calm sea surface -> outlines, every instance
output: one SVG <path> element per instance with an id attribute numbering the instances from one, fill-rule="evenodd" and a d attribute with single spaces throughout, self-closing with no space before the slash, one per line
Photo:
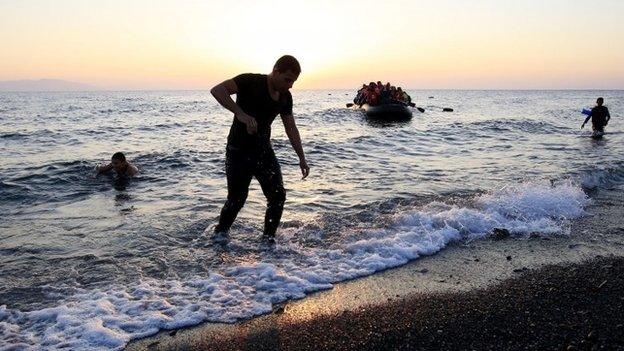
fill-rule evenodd
<path id="1" fill-rule="evenodd" d="M 412 121 L 391 123 L 366 119 L 361 111 L 344 108 L 354 95 L 348 91 L 294 91 L 294 112 L 312 174 L 302 181 L 297 158 L 287 139 L 279 116 L 273 124 L 273 145 L 281 164 L 288 196 L 276 246 L 265 245 L 260 239 L 266 202 L 257 182 L 252 182 L 250 195 L 226 242 L 215 243 L 203 231 L 214 224 L 226 196 L 224 165 L 225 141 L 233 117 L 205 91 L 152 92 L 0 93 L 0 349 L 7 344 L 31 348 L 119 349 L 131 338 L 206 321 L 230 322 L 270 311 L 272 303 L 302 297 L 313 291 L 330 288 L 336 282 L 370 274 L 438 251 L 451 243 L 483 238 L 494 228 L 506 228 L 516 235 L 565 233 L 566 221 L 581 216 L 588 201 L 587 189 L 607 187 L 624 179 L 623 91 L 410 91 L 415 103 L 427 110 L 422 114 L 415 110 Z M 591 125 L 580 131 L 582 107 L 591 107 L 598 96 L 603 96 L 613 118 L 602 141 L 590 139 Z M 140 176 L 124 184 L 111 175 L 95 176 L 94 166 L 108 161 L 114 151 L 122 151 L 141 170 Z M 456 112 L 444 113 L 441 107 L 452 107 Z"/>

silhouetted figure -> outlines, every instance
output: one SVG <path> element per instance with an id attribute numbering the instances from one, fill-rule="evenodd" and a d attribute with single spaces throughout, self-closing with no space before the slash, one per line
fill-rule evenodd
<path id="1" fill-rule="evenodd" d="M 212 88 L 211 93 L 222 106 L 235 114 L 228 138 L 226 153 L 226 171 L 228 191 L 227 200 L 221 211 L 219 222 L 213 230 L 218 234 L 227 232 L 246 201 L 248 190 L 252 177 L 257 179 L 268 202 L 265 218 L 264 235 L 272 242 L 280 221 L 286 196 L 283 184 L 281 170 L 270 141 L 272 121 L 280 114 L 288 137 L 299 158 L 299 163 L 303 177 L 308 177 L 309 169 L 304 154 L 299 133 L 292 112 L 292 96 L 289 90 L 297 79 L 301 71 L 299 63 L 294 57 L 286 55 L 277 60 L 271 73 L 267 75 L 246 73 L 225 81 Z M 236 102 L 229 96 L 236 93 Z"/>
<path id="2" fill-rule="evenodd" d="M 581 130 L 589 120 L 591 117 L 592 123 L 592 127 L 595 136 L 602 136 L 604 133 L 604 128 L 608 123 L 611 117 L 608 108 L 605 106 L 603 106 L 604 100 L 602 97 L 599 97 L 596 102 L 596 107 L 592 108 L 591 112 L 587 117 L 581 126 Z"/>

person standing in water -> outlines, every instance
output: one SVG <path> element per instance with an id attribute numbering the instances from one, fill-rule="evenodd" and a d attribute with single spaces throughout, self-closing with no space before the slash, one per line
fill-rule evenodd
<path id="1" fill-rule="evenodd" d="M 604 128 L 608 123 L 611 117 L 608 108 L 605 106 L 603 106 L 604 100 L 602 97 L 599 97 L 596 102 L 596 107 L 592 108 L 591 112 L 587 117 L 581 126 L 582 130 L 591 117 L 592 123 L 592 127 L 595 134 L 600 135 L 604 134 Z"/>
<path id="2" fill-rule="evenodd" d="M 226 202 L 221 211 L 218 224 L 213 228 L 216 235 L 227 233 L 245 202 L 252 177 L 257 179 L 267 200 L 263 236 L 273 242 L 280 221 L 286 196 L 279 163 L 274 153 L 270 139 L 272 122 L 279 113 L 292 146 L 299 158 L 299 165 L 304 179 L 308 176 L 309 170 L 301 143 L 300 135 L 292 111 L 292 96 L 289 90 L 298 78 L 301 71 L 299 62 L 292 56 L 286 55 L 278 59 L 269 75 L 246 73 L 220 83 L 211 89 L 211 93 L 219 103 L 235 115 L 228 135 L 225 160 L 228 193 Z M 236 93 L 236 102 L 229 96 Z"/>

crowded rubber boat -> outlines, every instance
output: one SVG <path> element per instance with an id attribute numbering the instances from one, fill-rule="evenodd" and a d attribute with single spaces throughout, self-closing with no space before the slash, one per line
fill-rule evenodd
<path id="1" fill-rule="evenodd" d="M 368 117 L 384 119 L 408 119 L 412 117 L 412 109 L 409 107 L 415 107 L 411 100 L 411 97 L 400 87 L 395 87 L 388 82 L 384 85 L 381 81 L 376 82 L 371 82 L 362 86 L 358 91 L 353 101 L 353 106 L 357 108 L 362 108 Z"/>

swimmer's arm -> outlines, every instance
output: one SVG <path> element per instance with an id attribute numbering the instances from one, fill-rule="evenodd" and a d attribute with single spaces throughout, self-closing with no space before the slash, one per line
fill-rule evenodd
<path id="1" fill-rule="evenodd" d="M 297 154 L 299 158 L 299 162 L 303 177 L 304 178 L 308 177 L 309 171 L 309 167 L 307 164 L 301 141 L 300 134 L 296 125 L 295 120 L 292 114 L 288 114 L 286 115 L 282 114 L 281 116 L 285 129 L 285 131 L 293 148 Z"/>
<path id="2" fill-rule="evenodd" d="M 103 166 L 102 165 L 98 165 L 96 166 L 96 170 L 98 174 L 105 173 L 113 169 L 113 167 L 111 163 L 108 164 Z"/>
<path id="3" fill-rule="evenodd" d="M 128 164 L 128 172 L 127 170 L 128 175 L 132 177 L 136 176 L 139 172 L 139 170 L 136 166 L 132 164 Z"/>

